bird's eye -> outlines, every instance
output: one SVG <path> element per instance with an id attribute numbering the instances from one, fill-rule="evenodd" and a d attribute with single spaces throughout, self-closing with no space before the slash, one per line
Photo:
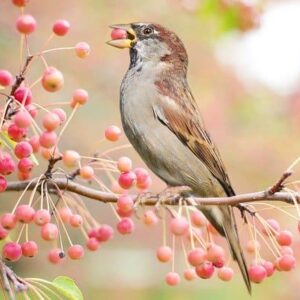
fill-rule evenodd
<path id="1" fill-rule="evenodd" d="M 145 27 L 147 28 L 143 29 L 143 33 L 144 35 L 148 35 L 152 33 L 153 31 L 153 29 L 149 27 Z"/>

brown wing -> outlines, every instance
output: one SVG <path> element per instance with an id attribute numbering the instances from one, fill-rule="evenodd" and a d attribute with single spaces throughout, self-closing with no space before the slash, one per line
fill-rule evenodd
<path id="1" fill-rule="evenodd" d="M 221 184 L 228 195 L 230 196 L 235 194 L 218 151 L 204 127 L 200 112 L 190 91 L 187 88 L 181 96 L 173 90 L 172 98 L 169 97 L 170 93 L 166 93 L 166 86 L 162 86 L 157 84 L 161 96 L 157 104 L 153 107 L 153 111 L 158 120 L 165 125 L 204 163 L 213 175 Z"/>

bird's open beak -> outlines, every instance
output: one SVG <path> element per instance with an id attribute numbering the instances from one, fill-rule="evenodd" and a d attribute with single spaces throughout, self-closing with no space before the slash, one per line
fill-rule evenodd
<path id="1" fill-rule="evenodd" d="M 124 31 L 122 37 L 118 38 L 118 34 L 116 39 L 113 39 L 107 42 L 107 44 L 115 47 L 123 49 L 126 48 L 131 48 L 135 43 L 137 38 L 135 33 L 130 24 L 119 24 L 115 25 L 111 25 L 110 28 L 112 28 L 114 30 L 120 30 L 118 31 L 122 33 L 122 31 Z"/>

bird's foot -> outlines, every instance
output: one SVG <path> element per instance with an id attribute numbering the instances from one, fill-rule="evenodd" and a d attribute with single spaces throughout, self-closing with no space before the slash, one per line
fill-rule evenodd
<path id="1" fill-rule="evenodd" d="M 156 196 L 154 193 L 149 192 L 146 192 L 138 194 L 134 202 L 133 211 L 136 217 L 139 219 L 138 213 L 138 209 L 141 205 L 142 207 L 146 201 L 150 198 L 152 198 Z"/>
<path id="2" fill-rule="evenodd" d="M 240 210 L 241 216 L 241 218 L 245 221 L 243 222 L 247 223 L 246 213 L 247 213 L 253 217 L 254 215 L 255 217 L 256 211 L 251 209 L 246 205 L 240 204 L 236 206 Z"/>

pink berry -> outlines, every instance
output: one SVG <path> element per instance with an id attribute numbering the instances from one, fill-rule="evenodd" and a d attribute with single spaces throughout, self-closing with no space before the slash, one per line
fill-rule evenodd
<path id="1" fill-rule="evenodd" d="M 131 211 L 133 209 L 134 203 L 132 197 L 129 195 L 122 195 L 118 198 L 117 202 L 117 206 L 121 211 L 126 212 Z"/>
<path id="2" fill-rule="evenodd" d="M 182 235 L 186 233 L 189 227 L 189 225 L 187 219 L 184 217 L 177 217 L 172 219 L 169 224 L 170 230 L 174 235 Z"/>
<path id="3" fill-rule="evenodd" d="M 69 221 L 71 226 L 76 228 L 80 227 L 83 223 L 83 217 L 82 219 L 81 215 L 77 214 L 75 214 L 70 217 L 70 221 Z"/>
<path id="4" fill-rule="evenodd" d="M 280 250 L 280 252 L 282 255 L 287 254 L 294 255 L 294 253 L 293 249 L 289 246 L 282 246 Z"/>
<path id="5" fill-rule="evenodd" d="M 7 181 L 5 177 L 0 175 L 0 193 L 5 191 L 7 187 Z"/>
<path id="6" fill-rule="evenodd" d="M 111 31 L 111 36 L 112 40 L 121 39 L 125 39 L 127 38 L 127 34 L 126 30 L 117 28 L 113 28 L 112 33 Z"/>
<path id="7" fill-rule="evenodd" d="M 195 248 L 188 253 L 187 257 L 188 261 L 192 266 L 196 267 L 196 266 L 201 264 L 205 261 L 206 257 L 206 251 L 205 251 L 201 248 Z"/>
<path id="8" fill-rule="evenodd" d="M 82 246 L 78 244 L 76 245 L 70 246 L 67 251 L 68 255 L 71 259 L 77 260 L 83 257 L 84 255 L 84 250 Z"/>
<path id="9" fill-rule="evenodd" d="M 260 241 L 254 240 L 249 240 L 246 245 L 246 250 L 250 253 L 255 253 L 255 251 L 260 251 L 258 250 L 262 247 L 261 246 L 259 242 Z"/>
<path id="10" fill-rule="evenodd" d="M 42 123 L 43 127 L 48 131 L 52 131 L 54 130 L 60 125 L 61 121 L 58 115 L 54 113 L 50 112 L 47 113 L 47 114 L 43 116 Z"/>
<path id="11" fill-rule="evenodd" d="M 144 191 L 149 189 L 152 183 L 152 180 L 150 176 L 148 176 L 147 180 L 142 183 L 138 183 L 137 181 L 136 186 L 137 188 Z"/>
<path id="12" fill-rule="evenodd" d="M 28 131 L 28 129 L 26 128 L 21 128 L 19 127 L 15 124 L 11 124 L 8 128 L 8 134 L 10 138 L 14 141 L 18 142 L 22 140 L 26 135 Z"/>
<path id="13" fill-rule="evenodd" d="M 267 278 L 268 277 L 272 276 L 275 270 L 274 265 L 273 263 L 268 261 L 264 261 L 262 264 L 262 265 L 265 269 L 267 274 Z"/>
<path id="14" fill-rule="evenodd" d="M 33 119 L 35 118 L 38 112 L 38 111 L 35 105 L 31 104 L 29 104 L 25 106 L 25 108 L 30 115 Z"/>
<path id="15" fill-rule="evenodd" d="M 29 2 L 29 0 L 12 0 L 12 2 L 15 6 L 20 7 L 25 7 Z"/>
<path id="16" fill-rule="evenodd" d="M 136 175 L 137 179 L 137 185 L 139 185 L 143 184 L 148 180 L 149 176 L 149 174 L 147 170 L 143 168 L 136 168 L 133 170 Z"/>
<path id="17" fill-rule="evenodd" d="M 48 67 L 44 73 L 42 79 L 42 85 L 46 91 L 51 92 L 55 92 L 59 90 L 63 87 L 64 82 L 64 78 L 62 73 L 57 69 L 54 67 Z"/>
<path id="18" fill-rule="evenodd" d="M 15 171 L 15 163 L 12 159 L 10 155 L 7 153 L 1 153 L 0 151 L 0 174 L 4 175 L 8 175 Z"/>
<path id="19" fill-rule="evenodd" d="M 76 55 L 80 58 L 86 58 L 90 53 L 90 48 L 89 44 L 88 44 L 85 42 L 81 42 L 77 43 L 75 47 L 75 51 Z"/>
<path id="20" fill-rule="evenodd" d="M 19 142 L 15 147 L 14 152 L 17 158 L 21 159 L 27 157 L 29 157 L 33 152 L 33 150 L 31 144 L 27 142 L 23 141 L 24 142 Z"/>
<path id="21" fill-rule="evenodd" d="M 77 166 L 77 165 L 80 160 L 80 154 L 79 156 L 78 152 L 71 150 L 66 150 L 62 157 L 62 162 L 63 160 L 64 165 L 71 168 Z"/>
<path id="22" fill-rule="evenodd" d="M 61 124 L 65 121 L 67 117 L 65 111 L 63 109 L 59 108 L 54 108 L 52 111 L 52 113 L 56 114 L 59 118 L 60 120 L 60 124 Z"/>
<path id="23" fill-rule="evenodd" d="M 41 236 L 44 240 L 49 241 L 56 240 L 58 236 L 59 231 L 57 225 L 52 223 L 45 223 L 41 228 Z"/>
<path id="24" fill-rule="evenodd" d="M 197 273 L 196 275 L 195 269 L 191 268 L 189 268 L 185 270 L 184 273 L 184 277 L 187 281 L 191 281 L 197 278 Z"/>
<path id="25" fill-rule="evenodd" d="M 194 211 L 191 215 L 191 220 L 194 226 L 199 227 L 205 226 L 207 225 L 207 221 L 204 215 L 201 211 L 197 210 L 198 211 Z"/>
<path id="26" fill-rule="evenodd" d="M 32 136 L 29 140 L 29 142 L 32 148 L 32 151 L 35 153 L 39 151 L 40 147 L 39 141 L 39 137 L 37 136 Z"/>
<path id="27" fill-rule="evenodd" d="M 121 136 L 121 131 L 119 127 L 112 125 L 108 127 L 105 130 L 105 136 L 107 140 L 114 142 L 119 140 Z"/>
<path id="28" fill-rule="evenodd" d="M 55 34 L 59 36 L 63 36 L 67 34 L 70 28 L 70 23 L 68 21 L 64 20 L 57 20 L 53 25 L 52 29 Z"/>
<path id="29" fill-rule="evenodd" d="M 119 233 L 124 235 L 129 234 L 130 234 L 134 231 L 135 227 L 135 225 L 132 219 L 130 218 L 124 217 L 126 218 L 122 218 L 117 224 L 117 229 Z"/>
<path id="30" fill-rule="evenodd" d="M 42 226 L 50 222 L 51 218 L 51 216 L 48 210 L 45 209 L 41 209 L 36 211 L 34 217 L 34 221 L 36 225 Z"/>
<path id="31" fill-rule="evenodd" d="M 127 172 L 131 171 L 132 167 L 132 162 L 130 158 L 123 156 L 125 157 L 120 157 L 117 162 L 117 168 L 118 168 L 120 172 Z"/>
<path id="32" fill-rule="evenodd" d="M 27 105 L 31 104 L 32 98 L 32 93 L 30 89 L 26 87 L 22 86 L 18 88 L 17 89 L 14 93 L 14 97 L 18 102 L 23 104 L 24 106 Z"/>
<path id="33" fill-rule="evenodd" d="M 99 227 L 97 231 L 97 235 L 96 237 L 99 242 L 104 242 L 109 240 L 113 238 L 113 230 L 111 226 L 106 224 L 102 224 L 100 228 Z"/>
<path id="34" fill-rule="evenodd" d="M 148 226 L 154 225 L 158 223 L 159 219 L 158 221 L 158 216 L 156 214 L 153 210 L 148 210 L 144 212 L 143 217 L 143 223 Z"/>
<path id="35" fill-rule="evenodd" d="M 9 234 L 8 230 L 6 230 L 0 223 L 0 240 L 1 240 L 5 239 L 8 235 Z"/>
<path id="36" fill-rule="evenodd" d="M 61 154 L 59 151 L 58 147 L 57 146 L 53 146 L 55 147 L 45 148 L 41 147 L 40 152 L 41 156 L 48 161 L 52 158 L 57 158 L 62 155 Z"/>
<path id="37" fill-rule="evenodd" d="M 220 246 L 214 244 L 207 248 L 207 260 L 208 260 L 213 263 L 214 266 L 219 268 L 222 267 L 223 267 L 225 260 L 225 253 L 224 249 Z"/>
<path id="38" fill-rule="evenodd" d="M 83 105 L 87 102 L 88 98 L 88 92 L 86 90 L 82 89 L 78 89 L 74 91 L 72 99 L 74 104 L 74 105 L 79 104 L 79 105 Z"/>
<path id="39" fill-rule="evenodd" d="M 214 272 L 214 267 L 212 263 L 207 261 L 197 266 L 195 270 L 197 275 L 201 278 L 203 279 L 207 279 L 211 277 L 213 277 L 212 276 Z"/>
<path id="40" fill-rule="evenodd" d="M 116 211 L 118 215 L 122 218 L 129 217 L 131 217 L 133 213 L 133 209 L 128 211 L 124 211 L 120 210 L 121 209 L 117 207 Z"/>
<path id="41" fill-rule="evenodd" d="M 16 26 L 18 31 L 23 34 L 31 34 L 36 29 L 36 25 L 37 25 L 36 21 L 32 15 L 24 14 L 26 15 L 23 15 L 19 16 L 16 22 Z"/>
<path id="42" fill-rule="evenodd" d="M 276 238 L 278 242 L 281 246 L 290 246 L 292 244 L 293 240 L 293 235 L 290 231 L 286 230 L 282 230 L 284 231 L 280 231 Z"/>
<path id="43" fill-rule="evenodd" d="M 29 205 L 22 205 L 18 206 L 15 213 L 16 215 L 17 220 L 20 222 L 28 224 L 29 223 L 34 220 L 33 219 L 35 214 L 35 210 Z"/>
<path id="44" fill-rule="evenodd" d="M 268 230 L 265 228 L 262 229 L 262 231 L 265 235 L 269 235 L 269 231 L 270 232 L 276 233 L 280 231 L 280 226 L 277 220 L 273 219 L 268 219 L 265 221 L 269 224 L 265 226 L 267 226 Z"/>
<path id="45" fill-rule="evenodd" d="M 80 176 L 82 179 L 89 180 L 93 179 L 94 175 L 94 169 L 90 166 L 84 166 L 80 168 Z"/>
<path id="46" fill-rule="evenodd" d="M 23 158 L 19 161 L 18 166 L 18 170 L 23 173 L 27 173 L 31 172 L 31 169 L 32 171 L 34 165 L 32 161 L 28 158 Z"/>
<path id="47" fill-rule="evenodd" d="M 266 270 L 263 266 L 259 265 L 252 265 L 248 270 L 249 277 L 252 282 L 256 283 L 260 283 L 265 279 L 267 275 L 267 271 Z"/>
<path id="48" fill-rule="evenodd" d="M 70 221 L 70 219 L 73 214 L 70 208 L 68 207 L 63 207 L 58 210 L 59 214 L 59 216 L 64 223 L 69 223 Z"/>
<path id="49" fill-rule="evenodd" d="M 234 274 L 234 272 L 232 268 L 228 267 L 223 267 L 219 269 L 218 273 L 218 277 L 223 281 L 230 281 L 232 278 Z"/>
<path id="50" fill-rule="evenodd" d="M 178 273 L 174 272 L 170 272 L 166 275 L 165 279 L 166 283 L 171 286 L 175 286 L 179 284 L 180 282 L 180 277 Z"/>
<path id="51" fill-rule="evenodd" d="M 17 177 L 20 181 L 24 181 L 29 179 L 31 177 L 31 173 L 29 172 L 24 172 L 26 173 L 18 171 L 17 176 Z"/>
<path id="52" fill-rule="evenodd" d="M 19 260 L 22 254 L 22 252 L 21 245 L 17 243 L 13 242 L 9 242 L 5 244 L 2 249 L 2 255 L 5 259 L 13 262 Z"/>
<path id="53" fill-rule="evenodd" d="M 37 255 L 38 251 L 38 245 L 33 241 L 28 241 L 22 244 L 21 245 L 22 251 L 22 255 L 26 257 L 33 257 Z"/>
<path id="54" fill-rule="evenodd" d="M 9 71 L 5 70 L 0 70 L 0 86 L 7 87 L 5 86 L 10 86 L 13 82 L 13 77 Z"/>
<path id="55" fill-rule="evenodd" d="M 295 267 L 296 263 L 295 257 L 291 255 L 285 254 L 287 255 L 284 255 L 278 259 L 277 264 L 279 268 L 280 271 L 289 271 L 293 269 Z"/>
<path id="56" fill-rule="evenodd" d="M 48 253 L 48 259 L 51 263 L 56 264 L 60 263 L 65 256 L 64 252 L 61 249 L 57 248 L 53 248 L 55 249 L 51 249 Z"/>
<path id="57" fill-rule="evenodd" d="M 136 181 L 136 176 L 134 172 L 131 171 L 127 172 L 121 173 L 118 179 L 119 185 L 124 189 L 128 189 L 132 187 Z"/>
<path id="58" fill-rule="evenodd" d="M 31 125 L 32 121 L 31 115 L 30 115 L 28 111 L 24 110 L 21 110 L 15 115 L 14 120 L 15 124 L 20 128 L 27 128 Z"/>
<path id="59" fill-rule="evenodd" d="M 164 263 L 170 261 L 173 255 L 173 252 L 171 248 L 167 246 L 162 246 L 158 248 L 156 252 L 156 256 L 159 261 Z"/>
<path id="60" fill-rule="evenodd" d="M 91 251 L 95 251 L 98 250 L 98 249 L 100 245 L 99 241 L 94 237 L 92 237 L 88 239 L 86 243 L 87 248 Z"/>
<path id="61" fill-rule="evenodd" d="M 41 146 L 48 149 L 53 147 L 56 143 L 57 139 L 57 134 L 53 131 L 45 131 L 40 135 L 39 142 Z"/>
<path id="62" fill-rule="evenodd" d="M 16 215 L 11 213 L 4 213 L 1 217 L 1 224 L 4 228 L 9 230 L 13 229 L 16 225 L 17 221 Z"/>

